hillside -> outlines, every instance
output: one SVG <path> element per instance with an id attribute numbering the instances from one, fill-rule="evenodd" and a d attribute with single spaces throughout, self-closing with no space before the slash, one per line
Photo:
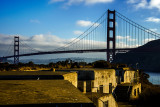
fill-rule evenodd
<path id="1" fill-rule="evenodd" d="M 136 68 L 136 63 L 138 63 L 137 66 L 138 68 L 143 69 L 144 69 L 144 71 L 160 72 L 160 40 L 155 40 L 150 42 L 149 42 L 146 44 L 142 46 L 127 53 L 123 53 L 123 54 L 121 53 L 117 54 L 115 60 L 112 62 L 117 63 L 124 63 L 129 65 L 127 66 L 131 66 L 135 68 Z M 143 50 L 145 51 L 139 51 L 139 49 Z"/>

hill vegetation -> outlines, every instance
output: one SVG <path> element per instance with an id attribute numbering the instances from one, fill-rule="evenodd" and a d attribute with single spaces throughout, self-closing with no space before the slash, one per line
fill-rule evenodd
<path id="1" fill-rule="evenodd" d="M 159 67 L 160 63 L 160 40 L 156 40 L 149 42 L 146 44 L 137 48 L 138 49 L 131 50 L 131 51 L 127 53 L 123 53 L 117 54 L 115 59 L 114 62 L 117 63 L 124 63 L 131 66 L 135 68 L 138 67 L 139 69 L 143 69 L 144 71 L 151 72 L 160 72 L 160 65 Z M 138 51 L 141 50 L 141 52 Z M 145 51 L 147 52 L 144 52 Z"/>
<path id="2" fill-rule="evenodd" d="M 21 71 L 30 71 L 45 70 L 50 70 L 51 68 L 62 69 L 80 68 L 114 68 L 123 67 L 127 67 L 127 65 L 125 64 L 113 64 L 103 60 L 96 61 L 92 63 L 80 62 L 75 62 L 71 60 L 66 60 L 64 61 L 59 61 L 55 63 L 52 62 L 48 64 L 35 64 L 31 61 L 27 63 L 26 63 L 10 64 L 6 62 L 7 63 L 0 63 L 0 71 L 18 71 L 16 70 Z"/>

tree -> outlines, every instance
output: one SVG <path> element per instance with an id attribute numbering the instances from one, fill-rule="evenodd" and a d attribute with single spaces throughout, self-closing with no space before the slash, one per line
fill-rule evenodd
<path id="1" fill-rule="evenodd" d="M 111 68 L 111 64 L 109 62 L 102 60 L 98 60 L 100 61 L 96 61 L 92 64 L 94 64 L 94 68 Z"/>
<path id="2" fill-rule="evenodd" d="M 29 61 L 27 65 L 33 67 L 34 65 L 34 64 L 31 60 L 30 63 Z"/>
<path id="3" fill-rule="evenodd" d="M 51 62 L 47 65 L 50 67 L 54 67 L 55 64 L 52 62 Z"/>

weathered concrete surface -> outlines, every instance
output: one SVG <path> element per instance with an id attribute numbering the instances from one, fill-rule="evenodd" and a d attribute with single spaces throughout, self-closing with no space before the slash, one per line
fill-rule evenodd
<path id="1" fill-rule="evenodd" d="M 0 105 L 11 105 L 35 104 L 44 104 L 67 103 L 73 103 L 86 104 L 90 104 L 88 105 L 89 107 L 92 103 L 90 100 L 77 89 L 69 82 L 65 80 L 0 80 Z"/>
<path id="2" fill-rule="evenodd" d="M 76 87 L 77 87 L 78 83 L 77 84 L 78 80 L 77 73 L 75 72 L 70 72 L 72 73 L 68 73 L 63 75 L 65 81 L 66 80 L 67 80 L 71 83 Z"/>
<path id="3" fill-rule="evenodd" d="M 109 84 L 111 84 L 112 88 L 111 92 L 112 90 L 113 92 L 113 89 L 117 86 L 116 79 L 115 70 L 113 69 L 96 69 L 94 70 L 95 74 L 95 80 L 91 82 L 94 82 L 92 83 L 92 87 L 93 87 L 95 88 L 92 88 L 92 92 L 97 92 L 97 88 L 96 87 L 98 87 L 98 90 L 103 92 L 104 93 L 109 93 Z"/>
<path id="4" fill-rule="evenodd" d="M 140 96 L 138 95 L 141 94 L 141 83 L 136 83 L 138 84 L 134 84 L 132 85 L 132 89 L 130 97 L 132 99 L 136 99 Z"/>
<path id="5" fill-rule="evenodd" d="M 87 92 L 85 95 L 92 101 L 95 103 L 93 104 L 97 106 L 95 107 L 98 107 L 98 99 L 104 96 L 109 96 L 109 94 L 103 93 L 91 92 Z"/>
<path id="6" fill-rule="evenodd" d="M 0 80 L 67 80 L 72 83 L 76 88 L 77 86 L 77 73 L 75 72 L 60 72 L 44 71 L 23 71 L 17 72 L 19 71 L 14 71 L 8 72 L 9 71 L 5 72 L 0 72 Z"/>
<path id="7" fill-rule="evenodd" d="M 133 82 L 133 81 L 135 77 L 135 71 L 132 71 L 128 70 L 124 72 L 124 83 L 129 83 Z"/>
<path id="8" fill-rule="evenodd" d="M 110 84 L 112 88 L 111 87 L 111 91 L 113 91 L 117 84 L 116 79 L 116 73 L 115 75 L 116 71 L 113 69 L 84 69 L 80 71 L 78 71 L 78 79 L 79 77 L 81 78 L 78 82 L 78 86 L 80 90 L 85 90 L 85 89 L 82 88 L 86 88 L 87 93 L 88 92 L 95 92 L 100 91 L 102 93 L 109 93 L 109 84 Z M 86 82 L 86 87 L 83 86 L 84 82 Z M 85 78 L 88 77 L 87 79 Z M 83 78 L 84 76 L 84 80 Z"/>
<path id="9" fill-rule="evenodd" d="M 119 107 L 117 103 L 112 95 L 113 94 L 111 94 L 103 96 L 98 99 L 98 107 Z"/>

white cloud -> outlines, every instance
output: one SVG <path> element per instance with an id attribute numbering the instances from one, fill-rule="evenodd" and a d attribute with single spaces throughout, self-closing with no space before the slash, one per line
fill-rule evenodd
<path id="1" fill-rule="evenodd" d="M 39 46 L 37 47 L 41 50 L 45 50 L 43 49 L 48 50 L 52 49 L 53 50 L 55 48 L 63 46 L 67 43 L 71 41 L 73 39 L 64 39 L 60 38 L 57 36 L 49 34 L 38 34 L 40 35 L 35 35 L 27 39 L 32 42 L 28 44 L 30 44 L 34 46 Z M 44 47 L 46 48 L 41 48 Z"/>
<path id="2" fill-rule="evenodd" d="M 64 2 L 66 0 L 51 0 L 47 3 L 50 4 L 58 2 Z"/>
<path id="3" fill-rule="evenodd" d="M 40 21 L 36 19 L 31 19 L 30 22 L 33 23 L 38 23 L 39 25 Z"/>
<path id="4" fill-rule="evenodd" d="M 137 3 L 138 0 L 127 0 L 127 3 L 134 4 L 132 3 Z"/>
<path id="5" fill-rule="evenodd" d="M 130 37 L 132 36 L 122 36 L 118 35 L 117 37 L 116 35 L 116 39 L 122 40 L 127 39 L 127 41 L 132 41 L 132 42 L 137 40 Z"/>
<path id="6" fill-rule="evenodd" d="M 149 9 L 150 8 L 158 8 L 160 11 L 160 0 L 151 0 L 150 3 Z"/>
<path id="7" fill-rule="evenodd" d="M 76 5 L 81 3 L 85 0 L 68 0 L 66 4 L 66 5 L 70 6 L 73 5 L 77 4 Z"/>
<path id="8" fill-rule="evenodd" d="M 79 20 L 75 23 L 79 26 L 84 27 L 88 27 L 94 25 L 95 27 L 101 25 L 99 23 L 95 23 L 90 21 L 80 20 Z"/>
<path id="9" fill-rule="evenodd" d="M 118 42 L 120 43 L 116 43 L 116 48 L 134 48 L 138 47 L 138 44 L 127 44 L 124 42 Z"/>
<path id="10" fill-rule="evenodd" d="M 148 19 L 147 17 L 145 21 L 149 22 L 153 22 L 158 23 L 160 22 L 160 18 L 150 17 L 148 17 Z"/>
<path id="11" fill-rule="evenodd" d="M 24 40 L 25 41 L 21 41 L 20 46 L 20 54 L 26 49 L 30 49 L 27 47 L 23 47 L 23 50 L 21 47 L 23 42 L 24 43 L 28 45 L 34 49 L 41 51 L 52 51 L 57 48 L 66 46 L 66 44 L 67 44 L 75 39 L 76 38 L 64 39 L 54 35 L 48 34 L 39 34 L 31 37 L 24 36 L 20 35 L 20 40 Z M 72 46 L 68 48 L 65 49 L 67 49 L 86 49 L 102 49 L 106 48 L 106 41 L 102 41 L 94 40 L 83 39 L 83 40 L 78 39 L 75 41 L 73 41 L 77 44 L 78 42 L 78 45 L 70 45 Z M 0 34 L 0 56 L 4 55 L 8 55 L 6 52 L 11 44 L 10 51 L 10 55 L 13 55 L 13 42 L 12 42 L 14 37 L 13 35 L 9 36 L 10 35 L 4 35 Z M 127 37 L 119 36 L 115 37 L 120 40 L 118 41 L 120 42 L 116 42 L 117 48 L 128 47 L 133 48 L 131 47 L 136 47 L 139 45 L 135 44 L 136 39 L 131 38 L 131 36 L 125 36 Z M 152 40 L 155 40 L 155 38 L 146 38 L 147 39 L 141 41 L 144 41 L 146 43 Z M 129 42 L 130 40 L 130 44 L 126 44 L 126 38 Z M 24 51 L 30 53 L 31 51 Z M 33 51 L 31 52 L 35 52 L 37 51 Z M 85 47 L 85 48 L 83 47 L 84 45 Z M 78 46 L 78 48 L 76 47 Z"/>
<path id="12" fill-rule="evenodd" d="M 138 3 L 137 3 L 136 7 L 137 9 L 140 8 L 146 8 L 146 7 L 148 4 L 147 0 L 142 0 Z"/>
<path id="13" fill-rule="evenodd" d="M 151 41 L 155 40 L 155 38 L 147 38 L 142 41 L 144 41 L 144 45 L 145 44 Z"/>
<path id="14" fill-rule="evenodd" d="M 75 35 L 79 35 L 83 34 L 83 32 L 78 30 L 77 30 L 73 32 Z"/>
<path id="15" fill-rule="evenodd" d="M 118 48 L 133 48 L 138 47 L 138 44 L 135 44 L 135 41 L 138 39 L 135 39 L 130 36 L 123 36 L 117 35 L 116 38 L 117 39 L 116 46 Z M 127 39 L 127 43 L 126 41 Z"/>
<path id="16" fill-rule="evenodd" d="M 127 3 L 132 4 L 133 4 L 136 9 L 142 8 L 143 9 L 155 9 L 153 8 L 159 9 L 160 12 L 160 0 L 149 0 L 151 1 L 143 0 L 127 0 Z"/>
<path id="17" fill-rule="evenodd" d="M 132 36 L 122 36 L 118 35 L 119 36 L 116 36 L 117 41 L 118 40 L 116 43 L 116 47 L 119 48 L 134 48 L 140 46 L 141 44 L 138 45 L 138 39 L 134 39 L 130 37 Z M 155 38 L 153 37 L 147 38 L 149 37 L 146 38 L 141 40 L 142 44 L 143 45 L 151 41 L 155 40 Z M 126 41 L 127 39 L 127 43 Z"/>
<path id="18" fill-rule="evenodd" d="M 81 4 L 90 5 L 101 3 L 110 3 L 114 1 L 115 0 L 50 0 L 48 3 L 50 4 L 58 2 L 65 2 L 64 5 L 66 6 L 77 5 L 83 3 Z"/>
<path id="19" fill-rule="evenodd" d="M 115 1 L 113 0 L 84 0 L 85 4 L 90 5 L 90 4 L 103 3 L 109 3 Z"/>
<path id="20" fill-rule="evenodd" d="M 26 46 L 26 44 L 34 49 L 41 51 L 49 51 L 49 50 L 51 51 L 57 48 L 65 45 L 73 40 L 75 38 L 67 39 L 59 38 L 59 37 L 54 35 L 48 34 L 38 34 L 40 35 L 35 35 L 30 37 L 19 35 L 18 35 L 20 38 L 21 44 L 20 42 L 20 47 L 24 46 L 23 47 L 23 52 L 25 48 L 29 49 Z M 5 49 L 8 49 L 10 44 L 11 46 L 12 44 L 12 51 L 13 51 L 13 44 L 14 36 L 16 35 L 10 35 L 12 36 L 6 35 L 4 35 L 0 34 L 0 47 L 3 47 L 1 48 L 0 49 L 0 57 L 2 52 L 3 54 L 2 50 L 5 51 L 3 50 L 8 51 Z M 12 55 L 13 53 L 14 52 L 11 52 Z M 21 47 L 20 49 L 22 49 Z M 28 49 L 27 51 L 29 51 Z M 21 41 L 22 40 L 24 41 Z"/>
<path id="21" fill-rule="evenodd" d="M 39 34 L 30 37 L 24 36 L 21 35 L 20 38 L 21 43 L 20 44 L 20 54 L 28 53 L 32 53 L 40 51 L 53 51 L 58 48 L 60 47 L 66 47 L 65 49 L 69 50 L 78 49 L 82 49 L 83 46 L 83 49 L 87 49 L 91 49 L 91 47 L 95 49 L 101 48 L 106 48 L 106 42 L 104 41 L 93 40 L 89 40 L 86 38 L 82 40 L 80 39 L 71 38 L 69 39 L 64 39 L 54 35 L 48 34 Z M 13 55 L 14 51 L 13 53 L 13 44 L 14 36 L 2 35 L 0 33 L 0 56 L 5 55 L 3 52 L 6 52 L 10 44 L 12 47 L 10 49 L 12 52 L 10 50 L 10 55 Z M 71 41 L 72 43 L 71 46 L 70 46 L 66 44 L 70 43 Z M 30 47 L 32 47 L 33 48 L 32 52 L 31 49 Z M 29 46 L 27 48 L 26 43 Z M 76 41 L 72 42 L 74 39 Z M 68 46 L 70 47 L 68 49 L 67 45 Z M 63 51 L 64 48 L 62 48 Z M 79 45 L 74 45 L 77 44 Z M 92 43 L 92 47 L 91 45 Z M 23 45 L 23 49 L 22 47 Z M 7 55 L 9 54 L 5 54 Z M 84 47 L 85 45 L 85 48 Z"/>
<path id="22" fill-rule="evenodd" d="M 76 24 L 83 27 L 87 27 L 92 25 L 94 23 L 90 21 L 80 20 L 76 22 Z"/>
<path id="23" fill-rule="evenodd" d="M 155 32 L 159 29 L 153 28 L 155 29 L 149 29 L 154 32 Z"/>

